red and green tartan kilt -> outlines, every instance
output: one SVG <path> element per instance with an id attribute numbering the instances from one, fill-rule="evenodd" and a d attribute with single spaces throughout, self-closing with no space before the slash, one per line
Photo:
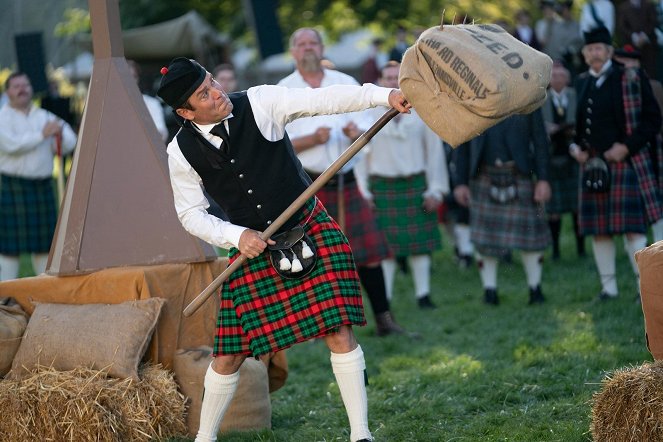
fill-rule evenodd
<path id="1" fill-rule="evenodd" d="M 396 256 L 405 256 L 425 254 L 441 248 L 441 241 L 436 212 L 429 213 L 425 211 L 423 205 L 424 199 L 422 195 L 426 189 L 426 177 L 423 173 L 412 176 L 395 178 L 371 176 L 370 181 L 370 188 L 374 198 L 375 212 L 378 224 L 384 233 L 392 250 Z"/>
<path id="2" fill-rule="evenodd" d="M 57 218 L 57 207 L 52 178 L 36 179 L 28 179 L 20 177 L 1 175 L 0 184 L 0 253 L 7 255 L 18 255 L 22 253 L 48 253 L 50 248 L 55 229 Z"/>
<path id="3" fill-rule="evenodd" d="M 267 252 L 247 261 L 229 277 L 222 287 L 220 309 L 217 321 L 217 333 L 215 337 L 214 355 L 248 354 L 256 356 L 285 349 L 297 343 L 334 333 L 341 325 L 366 325 L 359 282 L 351 250 L 347 240 L 334 220 L 330 218 L 324 207 L 316 198 L 312 198 L 303 211 L 302 224 L 311 216 L 305 226 L 305 231 L 316 244 L 318 256 L 316 265 L 312 272 L 300 279 L 284 279 L 272 267 Z M 239 256 L 238 249 L 232 248 L 229 254 L 230 264 Z"/>
<path id="4" fill-rule="evenodd" d="M 581 188 L 580 197 L 579 224 L 579 232 L 584 235 L 609 235 L 625 233 L 645 233 L 647 229 L 646 216 L 638 180 L 634 169 L 628 161 L 624 161 L 616 163 L 608 163 L 610 171 L 610 188 L 608 192 L 602 193 L 591 193 Z"/>
<path id="5" fill-rule="evenodd" d="M 527 251 L 541 251 L 548 247 L 551 241 L 550 233 L 544 208 L 533 201 L 534 189 L 534 184 L 529 177 L 518 175 L 517 180 L 517 198 L 511 202 L 502 204 L 494 201 L 490 198 L 490 180 L 486 174 L 482 173 L 471 182 L 470 224 L 472 241 L 479 253 L 489 256 L 502 256 L 504 251 L 513 249 Z"/>
<path id="6" fill-rule="evenodd" d="M 391 257 L 391 251 L 384 234 L 379 228 L 374 214 L 367 201 L 361 196 L 356 181 L 344 184 L 345 218 L 345 233 L 350 243 L 357 266 L 363 266 L 380 262 L 385 259 Z M 338 215 L 338 190 L 334 187 L 324 187 L 316 194 L 331 216 L 336 220 Z"/>

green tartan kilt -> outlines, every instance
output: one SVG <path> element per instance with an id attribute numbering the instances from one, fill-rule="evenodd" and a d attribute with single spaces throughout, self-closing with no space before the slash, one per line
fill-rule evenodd
<path id="1" fill-rule="evenodd" d="M 426 180 L 424 173 L 412 176 L 395 178 L 370 176 L 370 188 L 375 206 L 375 211 L 379 226 L 385 234 L 389 244 L 396 256 L 406 256 L 426 254 L 441 248 L 441 241 L 436 212 L 425 212 L 423 205 L 423 194 L 426 189 Z"/>
<path id="2" fill-rule="evenodd" d="M 304 225 L 306 233 L 316 244 L 318 257 L 313 271 L 301 279 L 286 279 L 280 276 L 271 265 L 267 251 L 258 257 L 247 261 L 223 284 L 213 355 L 248 354 L 256 356 L 285 349 L 297 343 L 334 333 L 343 325 L 366 325 L 359 281 L 348 240 L 317 198 L 312 198 L 306 205 L 300 224 Z M 231 248 L 229 255 L 230 264 L 240 255 L 236 248 Z"/>

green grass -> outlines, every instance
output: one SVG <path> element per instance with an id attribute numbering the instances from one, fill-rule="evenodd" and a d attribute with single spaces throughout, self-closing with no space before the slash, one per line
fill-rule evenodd
<path id="1" fill-rule="evenodd" d="M 600 289 L 588 239 L 588 257 L 577 259 L 569 228 L 570 220 L 566 217 L 561 261 L 546 260 L 542 287 L 548 302 L 540 306 L 527 306 L 528 292 L 518 253 L 514 254 L 514 264 L 500 264 L 498 280 L 501 303 L 497 308 L 481 303 L 482 291 L 477 268 L 459 270 L 453 261 L 452 250 L 447 241 L 443 250 L 434 255 L 433 298 L 439 307 L 437 311 L 420 311 L 416 306 L 410 277 L 398 273 L 392 310 L 400 323 L 423 334 L 423 340 L 414 341 L 401 337 L 376 338 L 372 314 L 367 312 L 369 325 L 355 330 L 366 357 L 370 384 L 368 388 L 370 427 L 377 441 L 590 441 L 591 398 L 607 372 L 652 360 L 645 347 L 642 309 L 634 300 L 637 288 L 620 239 L 618 243 L 618 278 L 620 298 L 604 303 L 594 300 Z M 299 344 L 288 351 L 289 379 L 283 388 L 272 394 L 272 430 L 227 434 L 221 439 L 229 442 L 270 441 L 349 441 L 348 421 L 329 364 L 329 352 L 322 341 Z"/>

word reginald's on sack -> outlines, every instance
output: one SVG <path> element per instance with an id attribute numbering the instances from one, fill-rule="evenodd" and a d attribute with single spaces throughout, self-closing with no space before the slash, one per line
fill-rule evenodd
<path id="1" fill-rule="evenodd" d="M 524 114 L 532 112 L 544 103 L 551 74 L 552 61 L 547 55 L 535 50 L 516 39 L 498 25 L 487 24 L 483 25 L 446 25 L 427 29 L 404 55 L 400 73 L 399 84 L 406 97 L 429 127 L 445 141 L 454 147 L 473 138 L 514 113 Z"/>

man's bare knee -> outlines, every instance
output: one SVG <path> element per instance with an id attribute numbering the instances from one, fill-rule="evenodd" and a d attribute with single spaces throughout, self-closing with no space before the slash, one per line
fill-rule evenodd
<path id="1" fill-rule="evenodd" d="M 248 355 L 224 355 L 215 357 L 212 363 L 212 367 L 215 372 L 224 375 L 229 375 L 234 373 L 239 370 L 241 365 L 244 361 Z"/>
<path id="2" fill-rule="evenodd" d="M 332 334 L 325 336 L 325 342 L 332 353 L 346 353 L 354 350 L 358 344 L 355 336 L 351 327 L 346 325 L 340 327 L 337 333 Z"/>

